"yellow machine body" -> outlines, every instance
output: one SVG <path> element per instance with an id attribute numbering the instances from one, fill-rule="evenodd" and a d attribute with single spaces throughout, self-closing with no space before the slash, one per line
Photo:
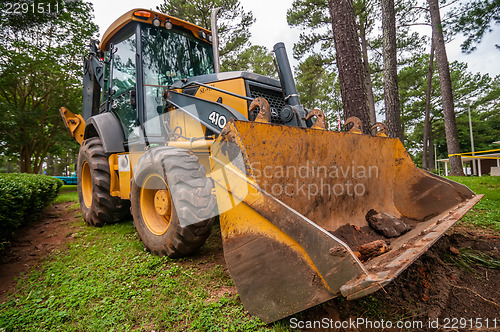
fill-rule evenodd
<path id="1" fill-rule="evenodd" d="M 164 145 L 187 149 L 197 156 L 214 182 L 226 262 L 245 308 L 269 323 L 328 300 L 341 294 L 349 299 L 359 298 L 379 289 L 395 278 L 435 242 L 481 198 L 464 186 L 416 168 L 399 139 L 359 134 L 354 131 L 346 133 L 281 125 L 262 122 L 230 120 L 217 137 L 193 140 L 179 137 L 165 141 Z M 368 242 L 370 210 L 387 217 L 394 222 L 403 222 L 412 228 L 402 235 L 391 238 L 378 237 L 390 243 L 387 252 L 364 261 L 359 256 L 360 247 Z M 110 195 L 128 199 L 133 171 L 143 151 L 130 151 L 110 155 L 109 160 L 111 176 Z M 249 118 L 249 101 L 205 86 L 196 91 L 195 97 L 227 105 Z M 171 114 L 169 124 L 172 131 L 180 129 L 183 137 L 202 137 L 207 129 L 193 117 L 179 111 Z M 72 136 L 81 144 L 83 140 L 85 120 L 63 108 L 61 113 Z M 207 83 L 213 87 L 247 97 L 244 79 L 236 78 Z M 138 20 L 130 11 L 108 29 L 100 46 L 104 51 L 112 36 L 131 20 Z M 177 20 L 177 24 L 192 28 L 189 23 Z"/>

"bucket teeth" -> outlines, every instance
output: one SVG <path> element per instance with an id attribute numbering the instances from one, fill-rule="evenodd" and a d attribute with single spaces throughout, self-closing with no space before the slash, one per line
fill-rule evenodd
<path id="1" fill-rule="evenodd" d="M 324 113 L 320 110 L 318 109 L 314 109 L 308 113 L 305 119 L 306 121 L 310 119 L 314 116 L 316 116 L 316 120 L 312 127 L 312 128 L 326 130 L 328 127 Z"/>
<path id="2" fill-rule="evenodd" d="M 375 136 L 380 137 L 388 137 L 388 129 L 385 123 L 378 122 L 371 126 L 370 130 L 373 134 L 373 132 L 376 128 L 376 131 Z"/>
<path id="3" fill-rule="evenodd" d="M 261 97 L 256 97 L 251 103 L 249 108 L 249 112 L 251 112 L 258 107 L 259 108 L 259 112 L 256 117 L 254 121 L 256 122 L 265 123 L 270 123 L 271 121 L 271 117 L 270 106 L 267 100 Z"/>
<path id="4" fill-rule="evenodd" d="M 344 125 L 345 125 L 346 129 L 349 124 L 353 124 L 352 128 L 347 132 L 357 134 L 362 134 L 363 132 L 362 123 L 360 119 L 356 117 L 352 116 L 346 120 Z"/>

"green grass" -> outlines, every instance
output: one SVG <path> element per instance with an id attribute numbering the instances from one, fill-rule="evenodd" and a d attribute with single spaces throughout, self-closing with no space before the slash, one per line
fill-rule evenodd
<path id="1" fill-rule="evenodd" d="M 144 250 L 131 221 L 97 228 L 87 226 L 81 218 L 73 222 L 71 239 L 66 246 L 47 257 L 34 269 L 26 275 L 19 278 L 16 292 L 9 295 L 6 301 L 0 304 L 0 331 L 39 330 L 64 331 L 126 331 L 130 330 L 203 331 L 256 331 L 269 329 L 258 319 L 251 316 L 245 311 L 237 294 L 225 291 L 234 285 L 229 275 L 210 253 L 218 248 L 220 240 L 220 229 L 214 227 L 215 234 L 209 238 L 202 251 L 209 254 L 201 260 L 194 257 L 177 260 L 155 256 Z M 57 202 L 77 201 L 76 186 L 63 186 Z"/>
<path id="2" fill-rule="evenodd" d="M 484 177 L 447 177 L 452 180 L 464 184 L 477 194 L 486 194 L 477 205 L 464 216 L 461 222 L 484 228 L 489 228 L 500 234 L 500 177 L 482 176 Z"/>
<path id="3" fill-rule="evenodd" d="M 213 255 L 220 249 L 220 231 L 217 227 L 197 257 L 176 260 L 152 255 L 144 250 L 131 221 L 99 228 L 89 227 L 80 218 L 74 222 L 70 241 L 64 247 L 48 256 L 33 270 L 19 279 L 16 292 L 8 296 L 7 300 L 0 304 L 0 331 L 37 330 L 66 331 L 127 331 L 131 330 L 200 331 L 257 331 L 261 330 L 290 331 L 289 317 L 268 326 L 246 312 L 237 294 L 225 291 L 234 286 L 230 277 Z M 500 178 L 486 177 L 482 178 L 451 178 L 465 184 L 474 191 L 487 195 L 464 217 L 464 224 L 490 228 L 500 232 Z M 360 300 L 352 314 L 378 318 L 386 305 L 371 295 Z M 76 186 L 63 186 L 56 202 L 77 202 Z M 469 264 L 493 265 L 498 266 L 498 262 L 473 252 L 466 256 Z M 294 316 L 307 320 L 305 312 Z M 342 304 L 342 299 L 337 299 L 337 304 Z"/>
<path id="4" fill-rule="evenodd" d="M 465 248 L 460 250 L 460 257 L 466 264 L 471 265 L 480 265 L 487 268 L 492 269 L 500 269 L 500 260 L 496 259 L 485 254 L 479 251 L 473 250 L 469 248 Z"/>
<path id="5" fill-rule="evenodd" d="M 60 190 L 59 194 L 53 202 L 53 204 L 58 203 L 74 202 L 78 202 L 77 186 L 75 185 L 63 185 Z"/>
<path id="6" fill-rule="evenodd" d="M 237 295 L 223 294 L 224 287 L 232 286 L 232 280 L 220 265 L 214 264 L 208 268 L 203 268 L 192 259 L 174 260 L 164 257 L 155 256 L 145 251 L 131 222 L 97 228 L 86 227 L 81 219 L 75 226 L 74 240 L 65 248 L 51 255 L 36 269 L 19 281 L 17 293 L 11 295 L 8 300 L 0 305 L 0 327 L 8 331 L 27 330 L 122 331 L 134 329 L 140 330 L 197 331 L 255 331 L 263 327 L 263 323 L 246 313 Z"/>

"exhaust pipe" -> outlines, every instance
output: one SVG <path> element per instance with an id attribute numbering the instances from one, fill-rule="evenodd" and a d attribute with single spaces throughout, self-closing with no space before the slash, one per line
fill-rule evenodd
<path id="1" fill-rule="evenodd" d="M 212 43 L 214 66 L 214 72 L 219 74 L 220 70 L 219 47 L 218 31 L 217 24 L 217 15 L 221 9 L 220 7 L 213 9 L 211 15 L 211 23 L 212 39 Z"/>
<path id="2" fill-rule="evenodd" d="M 284 92 L 285 96 L 285 100 L 295 114 L 297 119 L 297 124 L 301 127 L 306 127 L 306 112 L 301 104 L 299 99 L 297 90 L 286 51 L 285 44 L 281 42 L 274 45 L 273 51 L 274 51 L 278 67 L 278 73 Z"/>

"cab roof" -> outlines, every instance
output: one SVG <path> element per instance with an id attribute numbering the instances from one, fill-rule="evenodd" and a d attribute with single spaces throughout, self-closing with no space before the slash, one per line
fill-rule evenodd
<path id="1" fill-rule="evenodd" d="M 114 35 L 118 33 L 121 29 L 131 22 L 135 21 L 153 25 L 152 21 L 156 18 L 161 20 L 160 26 L 164 27 L 168 19 L 171 22 L 173 26 L 181 27 L 191 31 L 195 37 L 210 44 L 212 43 L 208 40 L 208 36 L 211 36 L 211 32 L 208 30 L 193 24 L 165 14 L 146 9 L 139 8 L 133 9 L 127 12 L 114 21 L 108 28 L 104 34 L 98 47 L 104 52 L 105 51 Z M 204 31 L 206 38 L 202 38 L 200 31 Z"/>

